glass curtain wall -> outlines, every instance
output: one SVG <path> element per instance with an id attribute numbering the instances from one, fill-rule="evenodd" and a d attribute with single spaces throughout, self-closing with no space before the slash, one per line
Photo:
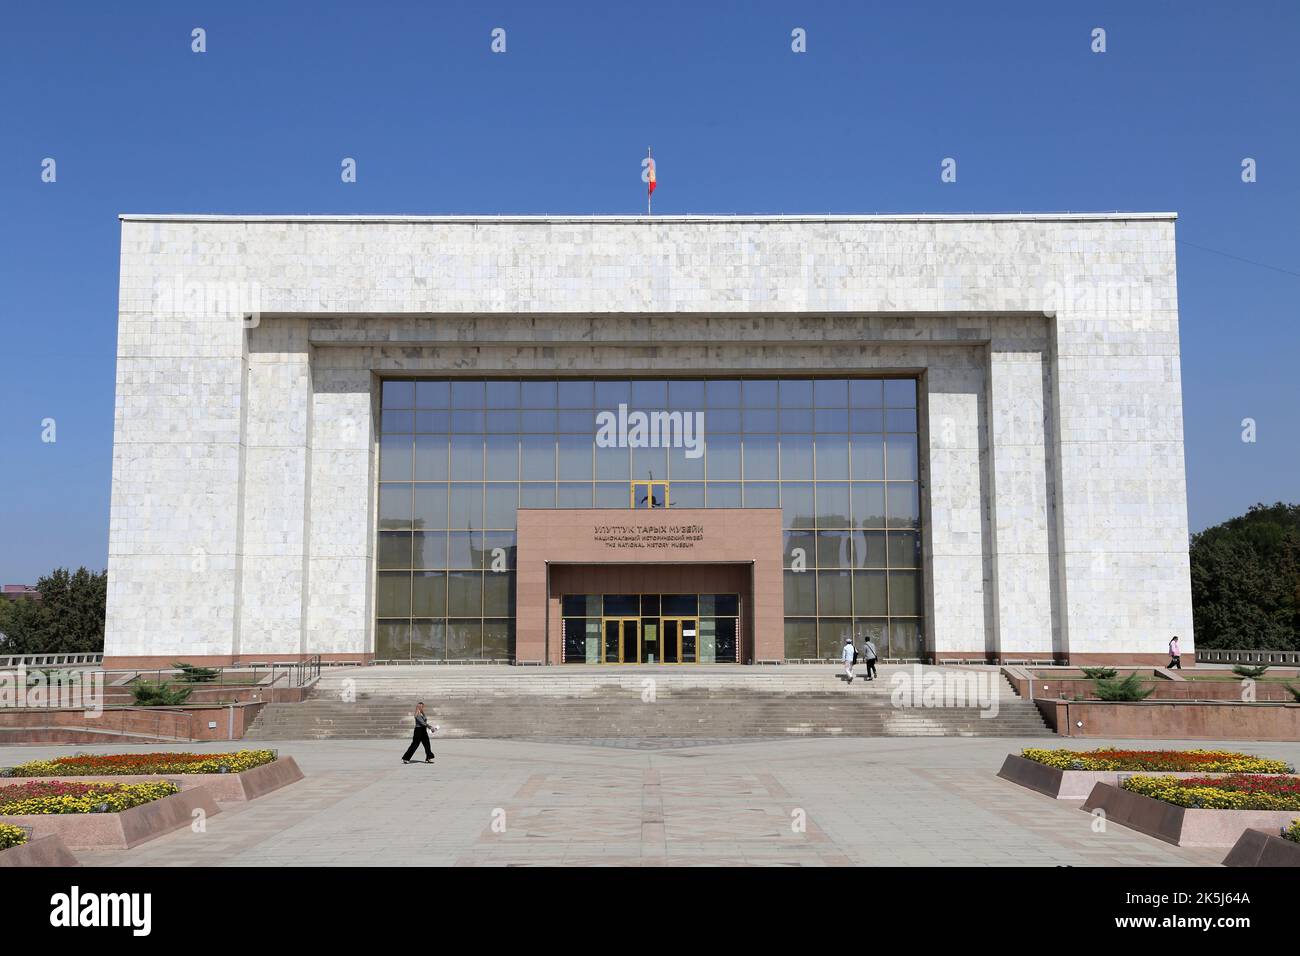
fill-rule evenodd
<path id="1" fill-rule="evenodd" d="M 634 482 L 657 482 L 649 496 L 665 495 L 671 508 L 781 508 L 784 514 L 785 640 L 787 659 L 837 658 L 845 635 L 874 638 L 883 656 L 920 657 L 922 622 L 916 382 L 911 379 L 723 378 L 715 379 L 455 379 L 385 380 L 381 396 L 378 524 L 376 654 L 379 659 L 511 659 L 513 655 L 516 508 L 632 508 L 637 500 Z M 628 447 L 633 441 L 597 442 L 601 422 L 637 411 L 702 413 L 703 455 L 685 447 Z"/>

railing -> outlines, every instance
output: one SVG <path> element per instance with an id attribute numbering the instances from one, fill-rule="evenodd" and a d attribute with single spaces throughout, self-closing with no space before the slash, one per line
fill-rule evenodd
<path id="1" fill-rule="evenodd" d="M 102 664 L 103 652 L 93 653 L 56 653 L 44 654 L 0 655 L 0 669 L 15 668 L 21 666 L 32 668 L 59 666 L 97 667 Z"/>
<path id="2" fill-rule="evenodd" d="M 1197 648 L 1194 650 L 1197 663 L 1211 663 L 1261 665 L 1300 665 L 1300 651 L 1290 650 L 1210 649 Z"/>

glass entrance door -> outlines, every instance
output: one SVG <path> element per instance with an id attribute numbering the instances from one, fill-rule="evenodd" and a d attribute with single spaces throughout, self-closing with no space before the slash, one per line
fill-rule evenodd
<path id="1" fill-rule="evenodd" d="M 665 663 L 696 663 L 698 659 L 698 618 L 664 618 L 662 622 L 662 645 L 663 659 Z"/>
<path id="2" fill-rule="evenodd" d="M 603 623 L 604 629 L 604 663 L 636 663 L 640 662 L 639 618 L 606 618 Z"/>
<path id="3" fill-rule="evenodd" d="M 631 483 L 631 507 L 638 510 L 655 509 L 661 509 L 669 507 L 669 494 L 667 481 L 648 480 L 650 481 L 635 481 Z"/>

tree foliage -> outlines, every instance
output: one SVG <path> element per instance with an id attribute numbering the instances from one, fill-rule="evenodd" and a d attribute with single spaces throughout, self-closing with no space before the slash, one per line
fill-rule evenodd
<path id="1" fill-rule="evenodd" d="M 1300 506 L 1280 503 L 1269 506 L 1257 503 L 1245 514 L 1193 535 L 1191 542 L 1191 580 L 1196 644 L 1198 648 L 1300 650 Z"/>
<path id="2" fill-rule="evenodd" d="M 36 583 L 41 599 L 0 600 L 0 654 L 86 653 L 102 651 L 105 625 L 107 572 L 92 572 L 83 567 L 71 573 L 65 568 L 56 569 Z"/>

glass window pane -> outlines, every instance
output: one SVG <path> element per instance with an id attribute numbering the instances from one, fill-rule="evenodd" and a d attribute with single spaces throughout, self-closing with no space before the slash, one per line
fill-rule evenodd
<path id="1" fill-rule="evenodd" d="M 783 409 L 780 411 L 779 426 L 782 433 L 809 433 L 813 431 L 814 416 L 811 409 Z"/>
<path id="2" fill-rule="evenodd" d="M 514 601 L 514 575 L 507 573 L 486 573 L 483 580 L 484 596 L 484 615 L 494 617 L 511 617 L 515 614 Z"/>
<path id="3" fill-rule="evenodd" d="M 796 436 L 782 435 L 780 444 L 781 464 L 781 477 L 783 481 L 794 479 L 813 479 L 813 442 L 811 436 Z"/>
<path id="4" fill-rule="evenodd" d="M 917 401 L 916 381 L 912 379 L 892 379 L 883 381 L 884 389 L 885 404 L 891 407 L 916 407 Z"/>
<path id="5" fill-rule="evenodd" d="M 630 450 L 626 448 L 597 446 L 595 450 L 595 456 L 596 476 L 598 480 L 620 480 L 625 482 L 629 480 L 631 475 L 631 467 Z"/>
<path id="6" fill-rule="evenodd" d="M 885 429 L 890 432 L 915 432 L 917 428 L 917 415 L 915 409 L 887 409 L 885 415 Z"/>
<path id="7" fill-rule="evenodd" d="M 905 659 L 917 659 L 921 658 L 922 632 L 922 624 L 920 620 L 894 619 L 890 622 L 889 649 L 890 656 Z"/>
<path id="8" fill-rule="evenodd" d="M 631 490 L 629 482 L 622 483 L 597 483 L 595 497 L 595 508 L 630 508 Z M 671 493 L 675 497 L 675 489 Z"/>
<path id="9" fill-rule="evenodd" d="M 484 545 L 485 553 L 484 564 L 485 568 L 494 572 L 505 570 L 513 570 L 516 565 L 516 555 L 517 551 L 516 536 L 512 531 L 489 531 L 484 533 Z"/>
<path id="10" fill-rule="evenodd" d="M 919 506 L 918 485 L 914 482 L 901 483 L 891 482 L 888 486 L 887 496 L 888 516 L 888 525 L 892 528 L 919 528 Z"/>
<path id="11" fill-rule="evenodd" d="M 411 652 L 410 631 L 410 622 L 406 620 L 400 621 L 378 621 L 376 628 L 376 656 L 378 660 L 409 660 Z"/>
<path id="12" fill-rule="evenodd" d="M 593 439 L 588 435 L 561 435 L 558 439 L 558 476 L 560 480 L 578 480 L 590 482 L 593 476 Z"/>
<path id="13" fill-rule="evenodd" d="M 850 430 L 854 432 L 877 433 L 884 431 L 884 414 L 882 409 L 855 409 L 850 412 L 849 423 Z"/>
<path id="14" fill-rule="evenodd" d="M 822 434 L 815 437 L 815 450 L 816 478 L 820 481 L 826 480 L 847 481 L 849 477 L 849 447 L 847 435 L 834 435 Z"/>
<path id="15" fill-rule="evenodd" d="M 706 489 L 706 506 L 710 508 L 741 508 L 743 502 L 740 483 L 708 482 Z"/>
<path id="16" fill-rule="evenodd" d="M 818 657 L 825 659 L 839 660 L 845 641 L 853 636 L 851 619 L 843 619 L 827 618 L 818 620 Z"/>
<path id="17" fill-rule="evenodd" d="M 482 648 L 482 619 L 473 620 L 448 620 L 447 625 L 447 660 L 472 660 L 481 658 Z"/>
<path id="18" fill-rule="evenodd" d="M 520 385 L 518 381 L 491 380 L 486 383 L 486 397 L 485 406 L 489 409 L 516 409 L 520 407 Z"/>
<path id="19" fill-rule="evenodd" d="M 660 601 L 660 596 L 656 594 L 643 594 L 641 597 L 641 616 L 657 617 L 661 614 Z"/>
<path id="20" fill-rule="evenodd" d="M 416 411 L 415 416 L 415 431 L 423 433 L 446 433 L 451 431 L 451 412 L 444 410 L 436 411 Z"/>
<path id="21" fill-rule="evenodd" d="M 544 434 L 550 435 L 558 431 L 559 421 L 557 412 L 553 410 L 547 410 L 526 408 L 520 412 L 520 428 L 523 433 Z"/>
<path id="22" fill-rule="evenodd" d="M 853 571 L 854 593 L 854 610 L 857 615 L 882 616 L 887 615 L 886 571 Z"/>
<path id="23" fill-rule="evenodd" d="M 817 567 L 831 569 L 852 567 L 852 539 L 849 531 L 819 531 L 817 535 Z"/>
<path id="24" fill-rule="evenodd" d="M 434 660 L 444 660 L 446 655 L 446 623 L 440 620 L 414 620 L 411 626 L 411 653 L 413 659 Z"/>
<path id="25" fill-rule="evenodd" d="M 739 480 L 741 476 L 741 439 L 739 435 L 726 434 L 709 437 L 707 444 L 707 475 L 710 480 Z"/>
<path id="26" fill-rule="evenodd" d="M 402 411 L 384 410 L 381 417 L 381 432 L 388 434 L 413 431 L 415 419 L 413 411 Z"/>
<path id="27" fill-rule="evenodd" d="M 883 393 L 883 384 L 880 380 L 860 379 L 850 380 L 849 388 L 850 404 L 857 408 L 880 408 L 884 406 Z"/>
<path id="28" fill-rule="evenodd" d="M 719 409 L 709 408 L 705 414 L 706 434 L 714 434 L 732 432 L 740 432 L 742 428 L 742 413 L 740 409 Z"/>
<path id="29" fill-rule="evenodd" d="M 441 483 L 419 484 L 415 486 L 413 526 L 418 530 L 422 529 L 441 530 L 447 528 L 448 510 L 448 486 Z"/>
<path id="30" fill-rule="evenodd" d="M 774 482 L 746 482 L 743 488 L 743 508 L 780 508 L 780 486 Z"/>
<path id="31" fill-rule="evenodd" d="M 718 407 L 735 408 L 741 407 L 741 382 L 737 380 L 709 380 L 705 387 L 707 405 L 711 410 Z"/>
<path id="32" fill-rule="evenodd" d="M 446 409 L 450 407 L 450 382 L 445 381 L 420 381 L 415 384 L 416 407 L 423 409 Z"/>
<path id="33" fill-rule="evenodd" d="M 808 568 L 815 568 L 817 561 L 817 542 L 815 533 L 811 531 L 788 530 L 783 532 L 784 546 L 784 566 L 788 569 L 797 567 Z"/>
<path id="34" fill-rule="evenodd" d="M 482 569 L 482 536 L 480 531 L 473 532 L 454 532 L 449 535 L 448 567 L 460 569 Z"/>
<path id="35" fill-rule="evenodd" d="M 443 531 L 434 531 L 430 532 L 417 532 L 413 537 L 413 546 L 412 567 L 424 569 L 438 569 L 447 567 L 447 533 Z"/>
<path id="36" fill-rule="evenodd" d="M 561 380 L 558 384 L 558 404 L 559 408 L 576 409 L 589 409 L 593 407 L 594 397 L 594 383 L 590 381 L 568 380 Z"/>
<path id="37" fill-rule="evenodd" d="M 641 380 L 632 380 L 631 389 L 632 398 L 630 403 L 633 408 L 647 411 L 664 409 L 667 404 L 667 381 Z"/>
<path id="38" fill-rule="evenodd" d="M 614 617 L 639 616 L 640 598 L 638 594 L 604 594 L 603 599 L 603 614 L 607 617 Z"/>
<path id="39" fill-rule="evenodd" d="M 448 614 L 454 616 L 482 616 L 482 573 L 467 571 L 454 571 L 447 574 L 448 586 Z"/>
<path id="40" fill-rule="evenodd" d="M 856 559 L 856 566 L 866 568 L 883 568 L 887 566 L 886 538 L 885 532 L 879 531 L 860 531 L 857 539 L 860 552 Z"/>
<path id="41" fill-rule="evenodd" d="M 668 477 L 675 480 L 681 479 L 701 480 L 705 475 L 705 455 L 693 458 L 689 457 L 689 449 L 681 447 L 669 449 L 669 470 Z M 708 440 L 708 450 L 712 450 L 715 439 Z"/>
<path id="42" fill-rule="evenodd" d="M 848 404 L 848 380 L 819 379 L 813 382 L 813 398 L 815 406 L 822 408 L 845 408 Z"/>
<path id="43" fill-rule="evenodd" d="M 520 431 L 520 414 L 518 410 L 498 410 L 487 412 L 485 418 L 485 431 L 492 434 L 501 435 L 513 435 Z"/>
<path id="44" fill-rule="evenodd" d="M 672 409 L 689 410 L 701 410 L 705 408 L 705 391 L 704 382 L 699 380 L 673 380 L 668 383 L 668 407 Z"/>
<path id="45" fill-rule="evenodd" d="M 485 488 L 485 514 L 484 527 L 495 529 L 513 529 L 516 525 L 516 510 L 518 503 L 518 487 L 515 483 L 501 484 L 489 484 Z"/>
<path id="46" fill-rule="evenodd" d="M 779 382 L 779 402 L 781 408 L 811 408 L 813 401 L 813 389 L 811 380 L 787 379 Z"/>
<path id="47" fill-rule="evenodd" d="M 376 579 L 376 612 L 378 617 L 409 617 L 411 612 L 411 572 L 378 572 Z"/>
<path id="48" fill-rule="evenodd" d="M 695 616 L 698 612 L 698 594 L 663 594 L 661 598 L 662 616 L 669 616 L 680 615 Z"/>
<path id="49" fill-rule="evenodd" d="M 477 484 L 456 483 L 451 485 L 449 519 L 448 526 L 453 529 L 462 530 L 480 529 L 484 528 L 483 513 L 483 485 Z"/>
<path id="50" fill-rule="evenodd" d="M 748 480 L 776 480 L 779 475 L 779 447 L 777 435 L 764 435 L 746 434 L 743 440 L 743 457 L 744 477 Z"/>
<path id="51" fill-rule="evenodd" d="M 587 509 L 593 507 L 593 485 L 590 481 L 583 483 L 572 482 L 568 483 L 561 482 L 557 485 L 556 506 L 562 509 Z"/>
<path id="52" fill-rule="evenodd" d="M 462 409 L 481 410 L 485 407 L 486 390 L 484 381 L 453 381 L 451 385 L 451 400 L 453 409 Z"/>
<path id="53" fill-rule="evenodd" d="M 674 509 L 687 508 L 705 508 L 705 485 L 701 482 L 675 481 L 669 487 L 669 506 Z"/>
<path id="54" fill-rule="evenodd" d="M 519 439 L 513 436 L 490 435 L 485 440 L 485 477 L 490 481 L 514 481 L 518 479 L 518 455 Z"/>
<path id="55" fill-rule="evenodd" d="M 667 475 L 667 449 L 661 448 L 632 448 L 632 477 L 642 479 L 653 479 L 664 480 Z"/>
<path id="56" fill-rule="evenodd" d="M 851 476 L 855 481 L 870 480 L 883 480 L 885 476 L 885 451 L 884 436 L 877 434 L 855 434 L 850 437 Z"/>
<path id="57" fill-rule="evenodd" d="M 806 615 L 816 615 L 816 573 L 811 571 L 800 572 L 787 570 L 784 574 L 785 588 L 785 610 L 787 614 Z"/>
<path id="58" fill-rule="evenodd" d="M 631 404 L 631 385 L 630 381 L 598 380 L 595 384 L 595 409 L 616 412 L 619 404 Z"/>
<path id="59" fill-rule="evenodd" d="M 557 383 L 553 381 L 530 381 L 526 380 L 522 383 L 521 392 L 522 409 L 556 409 L 558 398 L 558 390 Z"/>
<path id="60" fill-rule="evenodd" d="M 513 621 L 508 619 L 484 620 L 483 625 L 482 651 L 483 659 L 490 660 L 513 660 L 511 649 L 513 645 Z"/>
<path id="61" fill-rule="evenodd" d="M 483 479 L 484 440 L 480 436 L 452 436 L 450 447 L 450 459 L 451 475 L 452 479 L 473 480 Z"/>
<path id="62" fill-rule="evenodd" d="M 815 618 L 785 618 L 785 659 L 792 660 L 817 659 L 817 635 Z"/>
<path id="63" fill-rule="evenodd" d="M 525 480 L 556 480 L 556 438 L 526 437 L 521 440 L 521 477 Z"/>
<path id="64" fill-rule="evenodd" d="M 847 409 L 822 409 L 814 409 L 814 430 L 818 432 L 848 432 L 850 417 Z"/>
<path id="65" fill-rule="evenodd" d="M 411 567 L 411 551 L 412 545 L 411 534 L 406 532 L 382 532 L 378 534 L 377 559 L 377 568 L 382 569 L 405 569 Z"/>
<path id="66" fill-rule="evenodd" d="M 383 435 L 380 439 L 380 481 L 410 481 L 413 475 L 413 452 L 412 437 L 406 433 L 395 435 Z"/>
<path id="67" fill-rule="evenodd" d="M 920 611 L 919 579 L 917 573 L 912 571 L 891 571 L 889 573 L 889 612 L 891 616 L 901 615 L 910 616 L 918 615 Z"/>
<path id="68" fill-rule="evenodd" d="M 714 614 L 720 616 L 737 616 L 739 613 L 739 596 L 735 594 L 721 594 L 717 595 L 713 595 Z"/>
<path id="69" fill-rule="evenodd" d="M 746 408 L 743 413 L 743 425 L 745 433 L 774 433 L 779 431 L 779 412 L 774 409 L 752 409 Z"/>
<path id="70" fill-rule="evenodd" d="M 441 571 L 433 572 L 416 572 L 413 577 L 412 586 L 412 613 L 418 617 L 443 617 L 446 613 L 446 573 Z"/>
<path id="71" fill-rule="evenodd" d="M 412 381 L 390 381 L 382 382 L 381 405 L 383 409 L 409 409 L 415 407 L 415 387 Z"/>
<path id="72" fill-rule="evenodd" d="M 832 528 L 848 528 L 852 524 L 850 511 L 849 486 L 848 482 L 817 482 L 816 487 L 817 517 L 817 527 Z"/>
<path id="73" fill-rule="evenodd" d="M 409 528 L 412 520 L 412 485 L 404 483 L 398 484 L 380 484 L 379 489 L 379 528 L 385 530 Z"/>
<path id="74" fill-rule="evenodd" d="M 555 491 L 555 485 L 551 483 L 530 482 L 520 485 L 520 508 L 537 509 L 554 508 L 556 504 Z"/>
<path id="75" fill-rule="evenodd" d="M 828 571 L 822 570 L 817 572 L 818 594 L 818 615 L 823 616 L 848 616 L 852 614 L 852 571 Z"/>
<path id="76" fill-rule="evenodd" d="M 851 486 L 851 502 L 853 523 L 856 528 L 885 528 L 885 487 L 883 483 L 869 482 L 854 482 Z"/>
<path id="77" fill-rule="evenodd" d="M 782 482 L 782 493 L 783 523 L 785 528 L 815 528 L 815 503 L 812 482 Z"/>
<path id="78" fill-rule="evenodd" d="M 420 481 L 441 481 L 447 479 L 449 472 L 449 438 L 445 435 L 436 435 L 420 434 L 415 436 L 415 480 Z"/>
<path id="79" fill-rule="evenodd" d="M 920 535 L 915 532 L 900 532 L 895 531 L 889 533 L 889 566 L 893 568 L 916 568 L 920 566 Z"/>
<path id="80" fill-rule="evenodd" d="M 742 395 L 743 405 L 746 409 L 757 408 L 775 408 L 778 404 L 778 383 L 774 380 L 744 380 L 742 384 Z"/>

